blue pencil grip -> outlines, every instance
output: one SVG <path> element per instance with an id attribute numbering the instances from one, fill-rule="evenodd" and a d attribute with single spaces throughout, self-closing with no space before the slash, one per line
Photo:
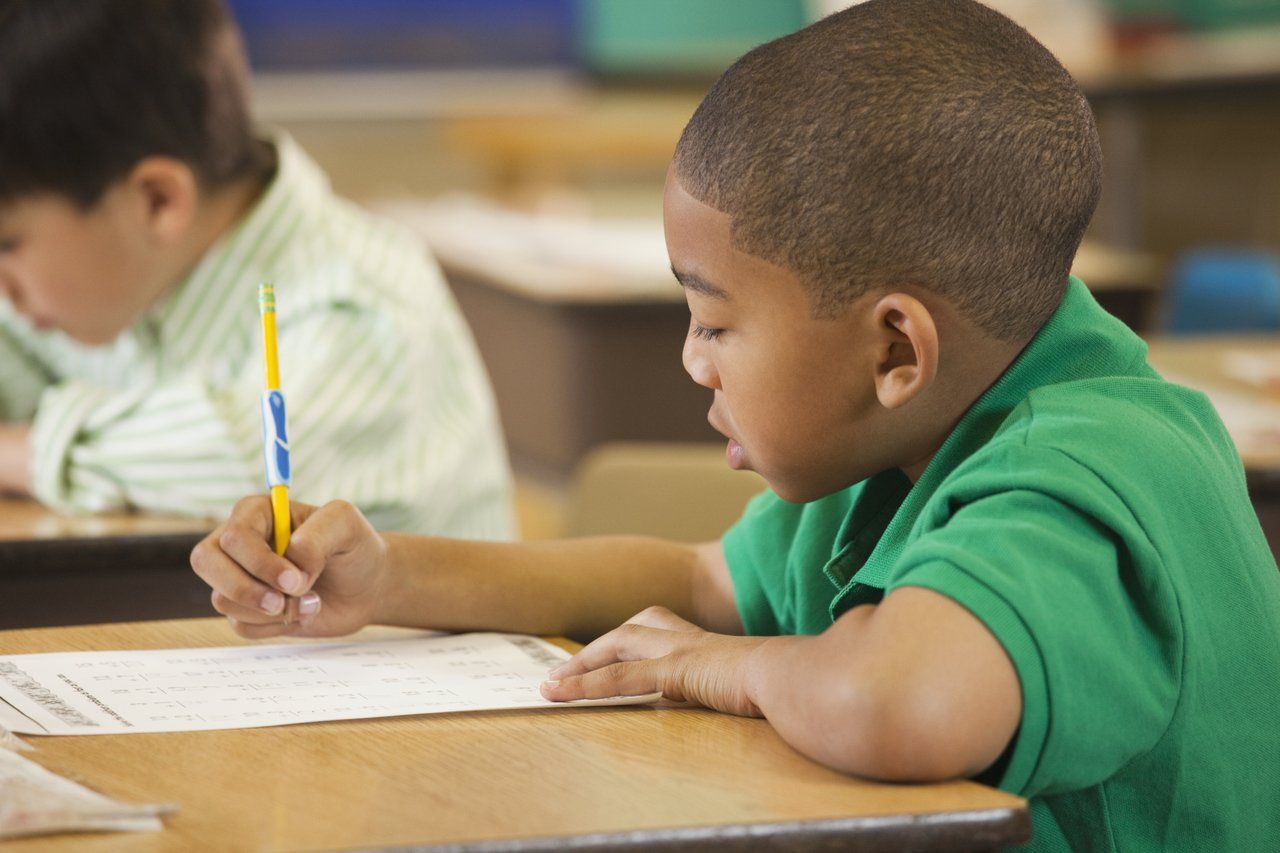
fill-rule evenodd
<path id="1" fill-rule="evenodd" d="M 291 480 L 290 471 L 289 448 L 286 426 L 286 413 L 284 395 L 278 390 L 263 391 L 261 400 L 262 412 L 264 459 L 267 487 L 271 488 L 277 486 L 289 486 Z"/>

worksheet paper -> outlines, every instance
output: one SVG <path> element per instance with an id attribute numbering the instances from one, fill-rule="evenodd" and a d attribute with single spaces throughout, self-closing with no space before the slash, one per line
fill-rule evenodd
<path id="1" fill-rule="evenodd" d="M 67 735 L 189 731 L 257 727 L 297 723 L 465 711 L 651 703 L 661 694 L 556 704 L 543 699 L 538 690 L 549 669 L 570 658 L 567 652 L 534 636 L 476 632 L 357 643 L 318 643 L 136 651 L 58 653 L 0 656 L 0 723 L 22 734 Z"/>

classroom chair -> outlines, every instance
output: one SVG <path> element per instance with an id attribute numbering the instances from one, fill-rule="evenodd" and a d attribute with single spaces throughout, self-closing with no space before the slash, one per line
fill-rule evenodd
<path id="1" fill-rule="evenodd" d="M 1172 334 L 1194 334 L 1273 331 L 1280 330 L 1280 259 L 1268 252 L 1253 250 L 1216 248 L 1193 250 L 1183 255 L 1173 270 L 1167 297 L 1166 331 Z"/>
<path id="2" fill-rule="evenodd" d="M 570 536 L 621 534 L 647 535 L 686 542 L 710 541 L 719 537 L 738 519 L 750 498 L 765 488 L 765 482 L 753 472 L 728 469 L 723 444 L 618 442 L 600 445 L 587 454 L 577 468 L 567 509 L 566 528 Z"/>

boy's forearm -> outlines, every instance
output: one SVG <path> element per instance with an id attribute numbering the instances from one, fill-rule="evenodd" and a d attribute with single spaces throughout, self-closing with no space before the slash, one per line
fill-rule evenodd
<path id="1" fill-rule="evenodd" d="M 423 625 L 449 630 L 503 630 L 546 635 L 565 635 L 582 641 L 603 634 L 650 605 L 662 605 L 690 620 L 695 619 L 694 584 L 698 555 L 693 546 L 636 537 L 616 537 L 524 544 L 481 542 L 391 534 L 385 537 L 388 543 L 388 583 L 376 620 L 386 624 Z"/>
<path id="2" fill-rule="evenodd" d="M 872 723 L 882 687 L 866 676 L 857 645 L 857 631 L 839 623 L 820 636 L 781 636 L 771 638 L 751 653 L 747 691 L 753 703 L 785 740 L 797 750 L 822 763 L 850 773 L 881 779 L 886 775 L 871 747 L 888 732 L 875 732 Z"/>
<path id="3" fill-rule="evenodd" d="M 29 428 L 26 424 L 0 424 L 0 493 L 17 494 L 24 495 L 29 494 L 30 462 L 30 454 L 28 438 Z"/>
<path id="4" fill-rule="evenodd" d="M 865 605 L 847 612 L 820 636 L 772 638 L 755 649 L 747 666 L 747 696 L 789 744 L 819 762 L 849 773 L 892 781 L 929 781 L 972 776 L 998 759 L 1017 727 L 1022 711 L 1019 679 L 1002 647 L 981 622 L 960 605 L 932 591 L 908 587 L 891 593 L 880 605 Z"/>

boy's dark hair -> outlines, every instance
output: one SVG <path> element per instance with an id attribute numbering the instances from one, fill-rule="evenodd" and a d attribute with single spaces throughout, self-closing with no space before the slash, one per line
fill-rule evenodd
<path id="1" fill-rule="evenodd" d="M 1036 332 L 1060 302 L 1075 252 L 1097 203 L 1101 182 L 1101 150 L 1091 110 L 1071 77 L 1045 48 L 1010 20 L 972 0 L 869 0 L 747 53 L 720 78 L 687 125 L 676 149 L 675 171 L 686 192 L 731 216 L 733 239 L 738 248 L 793 270 L 811 290 L 817 316 L 832 316 L 851 300 L 875 288 L 913 282 L 944 295 L 995 338 L 1023 341 Z"/>
<path id="2" fill-rule="evenodd" d="M 237 32 L 222 0 L 0 0 L 0 201 L 38 193 L 57 193 L 86 208 L 94 205 L 108 186 L 125 176 L 141 159 L 159 154 L 180 159 L 192 168 L 204 188 L 217 188 L 234 179 L 270 169 L 269 155 L 253 140 L 247 102 L 246 62 Z"/>

